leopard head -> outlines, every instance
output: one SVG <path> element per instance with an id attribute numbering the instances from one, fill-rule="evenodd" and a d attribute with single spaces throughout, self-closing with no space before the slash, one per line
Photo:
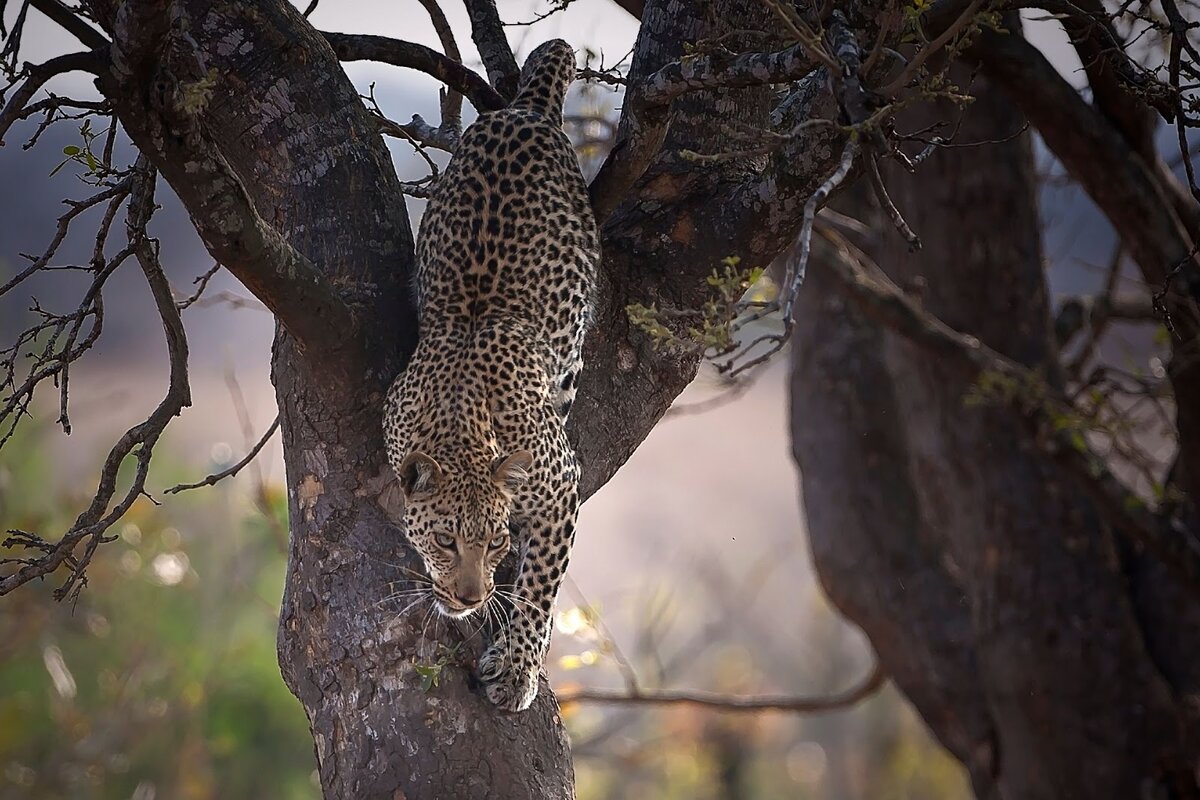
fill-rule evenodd
<path id="1" fill-rule="evenodd" d="M 495 571 L 510 547 L 509 524 L 513 493 L 528 479 L 534 458 L 528 450 L 520 450 L 481 467 L 446 459 L 445 465 L 424 452 L 414 451 L 405 457 L 396 472 L 405 497 L 404 521 L 409 542 L 421 556 L 431 580 L 436 609 L 444 615 L 456 618 L 466 617 L 483 607 L 495 591 Z"/>

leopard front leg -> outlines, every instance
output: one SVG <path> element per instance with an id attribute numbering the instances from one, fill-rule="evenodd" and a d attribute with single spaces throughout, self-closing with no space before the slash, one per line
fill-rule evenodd
<path id="1" fill-rule="evenodd" d="M 511 711 L 522 711 L 528 708 L 537 695 L 539 676 L 549 645 L 552 631 L 554 601 L 565 573 L 574 536 L 577 505 L 577 491 L 573 488 L 558 498 L 564 502 L 555 510 L 546 509 L 541 515 L 530 515 L 527 520 L 529 540 L 521 558 L 518 575 L 511 592 L 501 591 L 502 603 L 509 607 L 505 619 L 506 624 L 495 635 L 492 642 L 479 661 L 479 674 L 484 683 L 487 696 L 496 705 Z"/>

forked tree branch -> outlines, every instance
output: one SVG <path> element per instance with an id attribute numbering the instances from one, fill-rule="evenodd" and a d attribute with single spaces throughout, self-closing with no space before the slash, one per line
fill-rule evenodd
<path id="1" fill-rule="evenodd" d="M 452 88 L 441 90 L 440 106 L 441 120 L 438 131 L 442 136 L 456 142 L 461 134 L 461 111 L 463 95 L 458 90 Z M 451 60 L 461 64 L 462 58 L 452 29 L 440 5 L 440 0 L 419 0 L 426 10 L 442 45 L 444 54 Z"/>
<path id="2" fill-rule="evenodd" d="M 1181 227 L 1179 218 L 1151 169 L 1095 107 L 1088 104 L 1035 47 L 1017 36 L 985 31 L 967 53 L 980 62 L 986 75 L 998 83 L 1016 106 L 1023 111 L 1057 157 L 1109 218 L 1150 281 L 1164 282 L 1169 265 L 1192 260 L 1191 268 L 1181 271 L 1179 283 L 1200 296 L 1200 270 L 1190 255 L 1192 246 Z"/>

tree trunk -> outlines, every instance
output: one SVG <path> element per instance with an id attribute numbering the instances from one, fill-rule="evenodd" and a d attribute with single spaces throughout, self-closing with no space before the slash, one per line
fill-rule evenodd
<path id="1" fill-rule="evenodd" d="M 826 591 L 843 612 L 866 631 L 882 662 L 946 747 L 968 767 L 977 796 L 1019 800 L 1196 796 L 1196 711 L 1186 702 L 1196 689 L 1195 670 L 1181 654 L 1197 652 L 1197 612 L 1161 568 L 1127 547 L 1072 480 L 1038 454 L 1011 407 L 963 402 L 970 387 L 959 372 L 871 321 L 839 295 L 836 278 L 817 266 L 799 304 L 791 392 L 792 433 L 815 563 Z M 1013 359 L 1057 380 L 1043 270 L 1030 141 L 1024 136 L 979 150 L 951 149 L 937 153 L 913 176 L 894 176 L 888 186 L 926 246 L 913 256 L 860 189 L 850 202 L 878 236 L 864 247 L 899 286 L 919 293 L 926 310 Z M 959 140 L 984 141 L 1020 127 L 1023 121 L 996 89 L 977 78 Z M 905 121 L 906 128 L 920 128 L 928 119 Z"/>
<path id="2" fill-rule="evenodd" d="M 397 526 L 399 495 L 382 450 L 382 395 L 414 344 L 415 323 L 409 297 L 414 248 L 403 195 L 378 131 L 325 40 L 284 0 L 244 3 L 185 0 L 176 4 L 90 0 L 89 9 L 111 39 L 112 68 L 100 78 L 126 132 L 181 198 L 209 250 L 275 312 L 279 321 L 272 368 L 280 408 L 292 538 L 278 644 L 283 678 L 305 708 L 313 733 L 322 788 L 327 798 L 570 798 L 575 794 L 567 740 L 553 695 L 545 683 L 531 710 L 518 714 L 499 712 L 472 685 L 479 639 L 439 618 L 389 612 L 380 605 L 419 563 Z M 730 146 L 729 133 L 710 121 L 723 118 L 764 125 L 776 99 L 768 88 L 691 93 L 673 104 L 666 125 L 625 112 L 618 151 L 634 150 L 633 142 L 665 143 L 641 179 L 605 224 L 601 300 L 570 432 L 583 466 L 582 494 L 588 497 L 617 470 L 695 373 L 699 356 L 660 351 L 629 323 L 625 308 L 635 302 L 699 308 L 710 291 L 703 280 L 726 254 L 765 264 L 795 235 L 803 200 L 833 167 L 838 131 L 822 131 L 766 162 L 735 159 L 701 171 L 677 153 L 684 148 L 710 153 Z M 734 31 L 778 29 L 759 0 L 650 0 L 645 7 L 630 77 L 634 83 L 685 54 L 685 43 Z M 812 81 L 786 105 L 798 119 L 829 97 L 824 80 Z"/>

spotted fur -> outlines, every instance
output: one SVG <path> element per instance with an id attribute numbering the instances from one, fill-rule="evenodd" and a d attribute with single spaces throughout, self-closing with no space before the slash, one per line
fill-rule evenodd
<path id="1" fill-rule="evenodd" d="M 502 708 L 526 709 L 537 694 L 539 673 L 550 639 L 553 602 L 565 572 L 575 530 L 580 470 L 564 429 L 581 367 L 581 347 L 591 316 L 600 242 L 575 152 L 562 130 L 562 99 L 575 74 L 574 54 L 566 43 L 556 39 L 538 47 L 525 63 L 516 99 L 504 110 L 484 114 L 464 132 L 459 147 L 431 195 L 418 235 L 416 284 L 420 331 L 415 356 L 390 389 L 384 425 L 388 454 L 406 497 L 405 522 L 408 539 L 424 560 L 441 613 L 460 618 L 482 609 L 495 593 L 494 570 L 510 546 L 510 528 L 520 533 L 518 573 L 505 621 L 478 664 L 488 697 Z"/>

